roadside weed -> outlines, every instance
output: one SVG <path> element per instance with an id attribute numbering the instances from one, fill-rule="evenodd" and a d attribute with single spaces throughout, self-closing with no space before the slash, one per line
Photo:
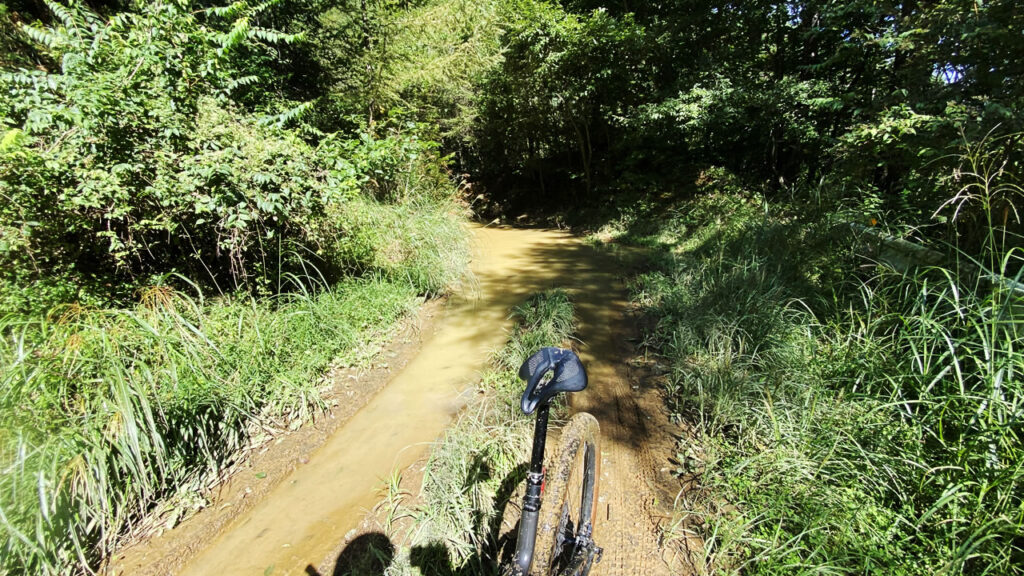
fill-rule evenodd
<path id="1" fill-rule="evenodd" d="M 209 303 L 163 286 L 147 289 L 134 309 L 99 310 L 70 305 L 38 318 L 6 316 L 0 322 L 0 467 L 0 525 L 3 565 L 13 571 L 38 574 L 72 573 L 92 565 L 116 545 L 157 502 L 178 493 L 201 492 L 237 459 L 253 440 L 315 416 L 321 406 L 319 377 L 333 360 L 356 361 L 360 345 L 380 337 L 416 304 L 415 289 L 408 284 L 368 279 L 347 281 L 316 294 L 282 295 L 268 302 L 240 296 Z M 176 522 L 182 512 L 168 509 L 168 522 Z"/>
<path id="2" fill-rule="evenodd" d="M 405 573 L 448 574 L 471 570 L 475 575 L 496 572 L 496 562 L 503 546 L 501 536 L 512 527 L 502 524 L 505 508 L 512 503 L 515 488 L 525 479 L 533 422 L 519 411 L 518 401 L 521 390 L 517 372 L 522 362 L 539 347 L 564 345 L 574 330 L 573 306 L 563 290 L 550 290 L 532 296 L 512 311 L 517 322 L 505 346 L 493 355 L 493 369 L 483 375 L 481 385 L 484 395 L 464 410 L 456 422 L 433 448 L 424 475 L 419 501 L 405 512 L 416 519 L 409 536 L 411 565 Z"/>
<path id="3" fill-rule="evenodd" d="M 924 267 L 906 275 L 856 259 L 848 240 L 837 238 L 809 212 L 796 219 L 782 206 L 763 214 L 738 209 L 701 224 L 692 219 L 719 201 L 712 198 L 695 199 L 673 227 L 687 234 L 662 246 L 670 255 L 633 281 L 634 298 L 652 321 L 645 341 L 672 364 L 666 385 L 670 410 L 695 430 L 691 439 L 701 446 L 699 463 L 681 456 L 681 471 L 696 476 L 699 487 L 680 496 L 674 538 L 694 529 L 706 540 L 701 568 L 723 574 L 937 574 L 1020 574 L 1024 556 L 1019 535 L 1024 529 L 1024 464 L 1021 372 L 1024 368 L 1019 299 L 1012 284 L 992 278 L 1015 276 L 1022 266 L 1018 249 L 990 242 L 1004 237 L 998 229 L 977 253 L 954 252 L 967 266 Z M 972 198 L 984 204 L 984 186 L 973 190 Z"/>

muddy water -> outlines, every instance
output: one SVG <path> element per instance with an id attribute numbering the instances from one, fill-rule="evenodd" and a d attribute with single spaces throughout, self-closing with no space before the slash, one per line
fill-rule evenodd
<path id="1" fill-rule="evenodd" d="M 306 574 L 308 566 L 318 566 L 378 499 L 376 491 L 392 470 L 405 468 L 425 453 L 431 441 L 438 437 L 461 406 L 460 393 L 474 384 L 490 353 L 505 341 L 509 310 L 534 291 L 593 277 L 580 274 L 582 253 L 594 254 L 568 234 L 555 231 L 521 230 L 475 227 L 475 255 L 472 266 L 475 278 L 462 293 L 453 297 L 433 336 L 424 342 L 421 352 L 368 404 L 339 429 L 311 458 L 308 464 L 296 470 L 253 509 L 235 521 L 181 572 L 188 575 L 273 574 Z M 577 288 L 604 290 L 600 283 Z"/>

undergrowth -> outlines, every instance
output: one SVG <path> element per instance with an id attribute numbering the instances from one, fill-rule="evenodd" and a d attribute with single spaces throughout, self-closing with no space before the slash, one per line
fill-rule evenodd
<path id="1" fill-rule="evenodd" d="M 533 295 L 512 311 L 516 324 L 506 345 L 493 355 L 492 368 L 483 375 L 480 389 L 484 394 L 463 412 L 457 421 L 433 448 L 424 475 L 419 501 L 397 512 L 415 519 L 406 540 L 408 545 L 396 558 L 387 574 L 497 574 L 498 556 L 508 542 L 501 538 L 508 528 L 502 525 L 503 514 L 516 488 L 525 479 L 534 420 L 520 413 L 519 401 L 523 386 L 516 373 L 527 357 L 541 347 L 566 345 L 574 330 L 573 306 L 564 291 L 555 289 Z M 553 415 L 555 419 L 564 414 L 564 406 L 558 405 Z"/>
<path id="2" fill-rule="evenodd" d="M 156 504 L 175 497 L 187 506 L 202 506 L 201 491 L 240 456 L 240 450 L 277 430 L 313 417 L 322 405 L 323 373 L 333 361 L 356 362 L 417 302 L 416 289 L 408 283 L 368 278 L 347 280 L 318 293 L 299 293 L 264 299 L 238 297 L 209 302 L 162 285 L 139 292 L 139 304 L 131 309 L 92 309 L 77 305 L 63 306 L 42 317 L 6 316 L 0 319 L 0 498 L 0 563 L 5 573 L 56 574 L 90 571 L 144 515 L 162 512 L 177 518 L 181 510 Z"/>
<path id="3" fill-rule="evenodd" d="M 463 278 L 468 269 L 469 255 L 469 242 L 457 207 L 449 198 L 438 202 L 418 201 L 395 204 L 381 203 L 369 199 L 357 198 L 344 205 L 332 220 L 344 233 L 338 234 L 329 249 L 339 266 L 355 274 L 379 274 L 394 280 L 409 282 L 420 294 L 439 295 Z"/>
<path id="4" fill-rule="evenodd" d="M 415 110 L 417 117 L 437 127 L 440 136 L 450 149 L 462 156 L 473 146 L 480 98 L 479 85 L 487 71 L 501 62 L 502 2 L 495 0 L 430 0 L 416 5 L 398 15 L 394 22 L 395 32 L 393 40 L 394 59 L 390 76 L 386 79 L 388 96 L 403 107 Z"/>
<path id="5" fill-rule="evenodd" d="M 834 233 L 837 213 L 765 201 L 764 197 L 721 184 L 697 199 L 676 206 L 658 227 L 620 238 L 660 248 L 654 269 L 635 278 L 632 294 L 651 320 L 646 343 L 670 361 L 666 395 L 674 416 L 692 425 L 695 435 L 679 444 L 678 473 L 697 479 L 700 489 L 681 494 L 674 536 L 696 530 L 706 542 L 700 568 L 723 574 L 1024 574 L 1024 428 L 1019 294 L 990 277 L 1019 269 L 1020 253 L 989 242 L 983 255 L 958 254 L 982 267 L 932 266 L 904 275 L 857 255 L 857 244 Z M 986 185 L 970 187 L 974 202 L 985 203 Z"/>

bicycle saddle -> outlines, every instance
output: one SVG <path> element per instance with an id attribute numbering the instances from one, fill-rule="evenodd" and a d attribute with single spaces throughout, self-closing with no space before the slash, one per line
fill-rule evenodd
<path id="1" fill-rule="evenodd" d="M 523 363 L 518 372 L 519 378 L 528 382 L 521 400 L 521 409 L 527 415 L 531 414 L 540 404 L 549 402 L 554 396 L 561 392 L 577 392 L 586 388 L 588 381 L 586 372 L 579 358 L 572 350 L 546 347 L 533 354 Z M 553 370 L 553 375 L 545 381 L 544 375 Z"/>

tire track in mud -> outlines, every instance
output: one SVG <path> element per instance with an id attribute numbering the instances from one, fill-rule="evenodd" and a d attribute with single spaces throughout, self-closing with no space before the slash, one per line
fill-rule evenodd
<path id="1" fill-rule="evenodd" d="M 642 575 L 663 575 L 686 573 L 678 566 L 672 566 L 661 542 L 661 527 L 668 514 L 660 509 L 666 495 L 658 490 L 658 471 L 668 463 L 661 451 L 671 446 L 668 419 L 658 392 L 639 379 L 632 379 L 627 366 L 632 353 L 628 340 L 633 334 L 625 288 L 621 280 L 622 263 L 611 256 L 586 247 L 580 248 L 593 253 L 574 259 L 573 276 L 584 284 L 570 289 L 577 307 L 580 356 L 587 367 L 590 384 L 587 390 L 570 398 L 571 411 L 586 411 L 596 416 L 601 426 L 602 454 L 601 482 L 595 539 L 604 549 L 603 559 L 591 573 L 599 576 Z M 662 450 L 651 450 L 655 444 Z"/>

